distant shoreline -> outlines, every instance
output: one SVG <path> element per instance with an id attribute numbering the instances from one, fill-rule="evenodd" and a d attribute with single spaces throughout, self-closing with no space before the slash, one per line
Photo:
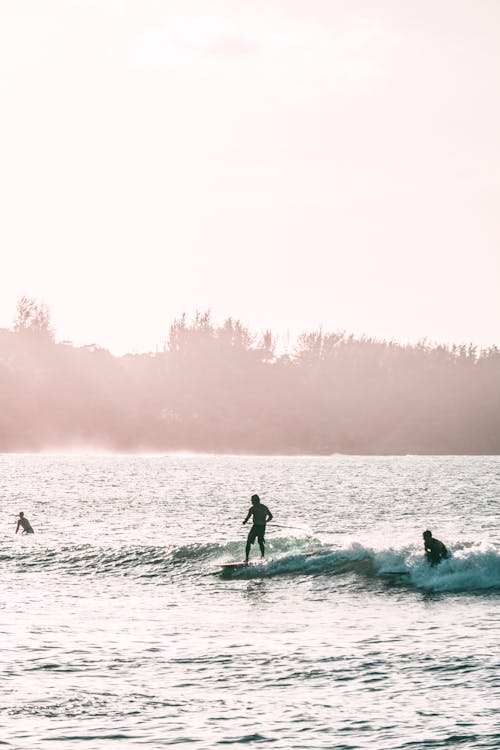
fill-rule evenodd
<path id="1" fill-rule="evenodd" d="M 21 303 L 14 331 L 0 331 L 0 451 L 23 453 L 94 451 L 129 454 L 166 453 L 308 456 L 500 455 L 500 347 L 480 351 L 473 345 L 431 346 L 425 342 L 412 346 L 320 330 L 303 334 L 291 352 L 279 354 L 272 332 L 256 335 L 231 317 L 221 325 L 214 324 L 208 311 L 189 321 L 183 316 L 172 323 L 164 350 L 155 354 L 115 357 L 97 346 L 77 348 L 54 340 L 48 310 L 27 299 Z"/>
<path id="2" fill-rule="evenodd" d="M 71 450 L 62 448 L 32 451 L 26 450 L 0 450 L 0 456 L 18 456 L 91 457 L 149 457 L 153 458 L 170 457 L 180 458 L 187 457 L 268 458 L 390 458 L 457 458 L 500 457 L 500 453 L 394 453 L 345 452 L 319 453 L 297 452 L 291 453 L 277 452 L 273 453 L 257 452 L 200 451 L 180 450 L 165 451 L 159 450 L 126 451 L 120 450 L 96 450 L 83 448 L 76 450 Z"/>

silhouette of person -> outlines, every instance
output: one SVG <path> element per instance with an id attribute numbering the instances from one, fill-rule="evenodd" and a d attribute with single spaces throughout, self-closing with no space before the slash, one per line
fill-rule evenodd
<path id="1" fill-rule="evenodd" d="M 425 555 L 431 566 L 435 566 L 444 559 L 448 559 L 449 554 L 445 546 L 441 541 L 434 537 L 432 535 L 431 531 L 427 530 L 423 532 L 423 534 Z"/>
<path id="2" fill-rule="evenodd" d="M 250 549 L 257 537 L 262 559 L 265 557 L 265 542 L 264 540 L 267 522 L 272 520 L 273 516 L 268 507 L 261 502 L 258 495 L 254 494 L 251 498 L 252 505 L 249 510 L 247 515 L 243 523 L 244 526 L 253 515 L 253 524 L 247 538 L 245 554 L 245 562 L 248 563 Z"/>
<path id="3" fill-rule="evenodd" d="M 24 517 L 24 513 L 20 511 L 18 522 L 17 520 L 16 535 L 18 532 L 20 527 L 22 527 L 24 533 L 32 534 L 34 531 L 28 519 Z"/>

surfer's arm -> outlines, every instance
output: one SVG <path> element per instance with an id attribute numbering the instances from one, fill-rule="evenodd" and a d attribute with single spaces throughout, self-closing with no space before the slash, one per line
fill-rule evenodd
<path id="1" fill-rule="evenodd" d="M 250 518 L 252 514 L 253 508 L 250 508 L 246 517 L 244 521 L 242 522 L 244 526 L 247 523 Z"/>
<path id="2" fill-rule="evenodd" d="M 268 510 L 267 513 L 266 522 L 267 522 L 271 521 L 273 517 L 272 513 Z"/>
<path id="3" fill-rule="evenodd" d="M 18 521 L 17 524 L 15 533 L 17 534 L 20 527 L 20 521 Z"/>

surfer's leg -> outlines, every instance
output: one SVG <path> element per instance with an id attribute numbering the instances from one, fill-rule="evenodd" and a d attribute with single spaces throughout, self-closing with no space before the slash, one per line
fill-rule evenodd
<path id="1" fill-rule="evenodd" d="M 256 534 L 254 527 L 252 527 L 248 535 L 247 540 L 245 554 L 245 560 L 248 562 L 250 552 L 251 544 L 252 546 L 255 540 Z"/>
<path id="2" fill-rule="evenodd" d="M 264 531 L 261 531 L 258 535 L 258 542 L 261 553 L 261 557 L 264 558 L 265 556 L 265 548 L 264 535 Z"/>

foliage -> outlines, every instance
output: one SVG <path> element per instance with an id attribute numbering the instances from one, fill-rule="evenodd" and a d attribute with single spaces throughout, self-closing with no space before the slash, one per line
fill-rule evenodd
<path id="1" fill-rule="evenodd" d="M 50 319 L 50 313 L 48 307 L 45 303 L 39 302 L 35 299 L 24 296 L 18 301 L 16 316 L 14 322 L 14 330 L 19 333 L 31 336 L 39 340 L 53 341 L 54 337 Z"/>
<path id="2" fill-rule="evenodd" d="M 13 329 L 0 331 L 0 451 L 91 447 L 125 451 L 182 450 L 270 453 L 445 453 L 500 453 L 500 350 L 495 347 L 478 352 L 474 346 L 432 346 L 425 341 L 413 346 L 319 330 L 303 333 L 293 351 L 279 354 L 270 330 L 255 336 L 239 321 L 230 318 L 216 326 L 209 312 L 197 313 L 190 322 L 184 314 L 171 324 L 164 352 L 116 357 L 96 346 L 80 347 L 54 341 L 48 308 L 26 297 L 20 301 Z"/>

